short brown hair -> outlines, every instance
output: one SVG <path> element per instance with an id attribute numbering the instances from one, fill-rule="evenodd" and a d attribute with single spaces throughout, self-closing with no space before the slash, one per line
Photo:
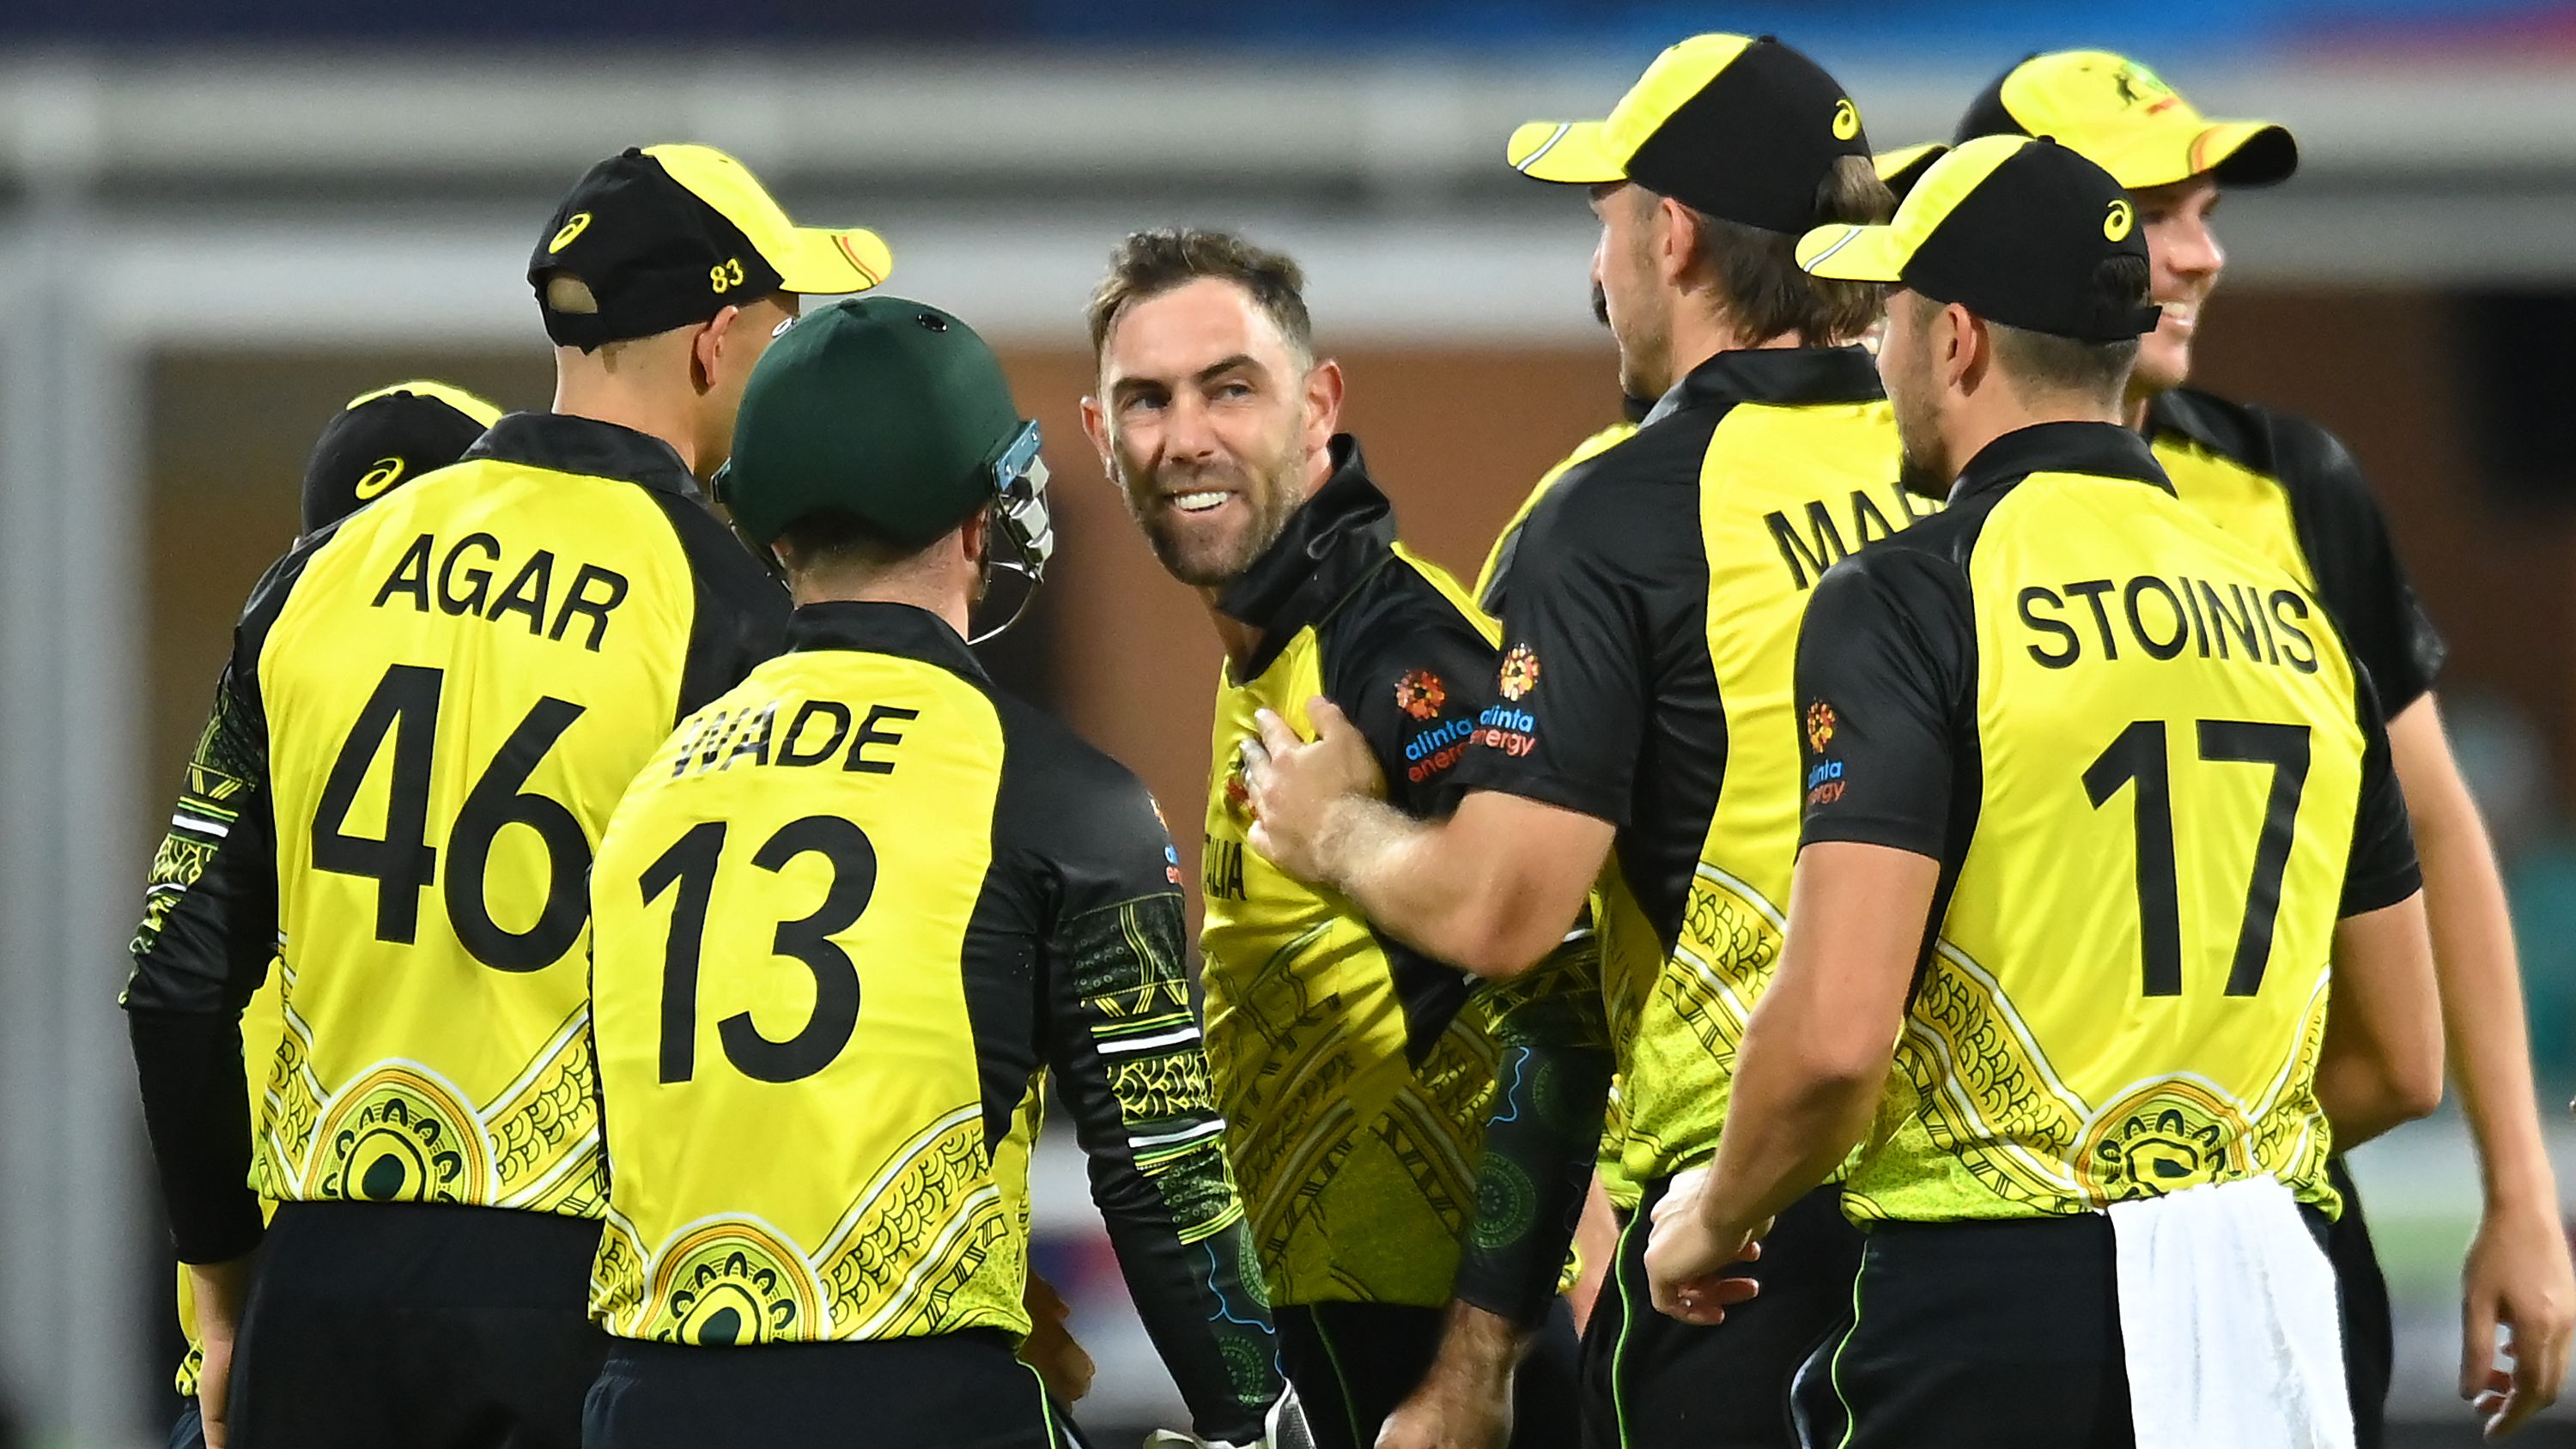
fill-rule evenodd
<path id="1" fill-rule="evenodd" d="M 1794 257 L 1798 236 L 1756 228 L 1693 210 L 1702 236 L 1702 249 L 1723 305 L 1740 334 L 1759 341 L 1795 332 L 1811 347 L 1855 341 L 1877 318 L 1883 305 L 1876 284 L 1813 277 L 1799 268 Z M 1882 223 L 1894 213 L 1895 199 L 1867 157 L 1845 156 L 1819 186 L 1811 225 Z"/>
<path id="2" fill-rule="evenodd" d="M 1202 278 L 1224 279 L 1243 288 L 1300 357 L 1312 357 L 1312 322 L 1302 293 L 1303 271 L 1293 259 L 1227 232 L 1195 228 L 1159 228 L 1131 233 L 1110 253 L 1110 271 L 1095 289 L 1085 312 L 1096 361 L 1102 355 L 1107 334 L 1124 308 Z"/>
<path id="3" fill-rule="evenodd" d="M 2116 402 L 2123 396 L 2140 347 L 2138 337 L 2109 342 L 2088 341 L 1989 322 L 1998 367 L 2025 390 L 2095 402 Z M 2091 286 L 2093 308 L 2104 317 L 2130 316 L 2148 304 L 2150 276 L 2147 258 L 2127 254 L 2105 257 L 2096 267 Z"/>

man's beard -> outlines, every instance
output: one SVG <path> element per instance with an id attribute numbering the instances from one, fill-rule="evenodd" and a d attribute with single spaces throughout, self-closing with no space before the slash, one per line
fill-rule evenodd
<path id="1" fill-rule="evenodd" d="M 1167 511 L 1140 505 L 1135 487 L 1125 484 L 1128 503 L 1160 565 L 1179 582 L 1196 588 L 1224 588 L 1247 572 L 1279 538 L 1301 500 L 1288 475 L 1297 464 L 1294 458 L 1283 458 L 1263 474 L 1230 466 L 1220 470 L 1190 469 L 1193 478 L 1222 480 L 1250 514 L 1245 525 L 1230 540 L 1182 539 L 1180 521 Z M 1157 478 L 1145 504 L 1157 504 L 1168 478 Z"/>
<path id="2" fill-rule="evenodd" d="M 1937 410 L 1926 397 L 1930 387 L 1929 367 L 1918 370 L 1909 367 L 1889 393 L 1895 412 L 1901 452 L 1899 486 L 1911 494 L 1933 500 L 1947 500 L 1958 473 L 1942 440 Z"/>

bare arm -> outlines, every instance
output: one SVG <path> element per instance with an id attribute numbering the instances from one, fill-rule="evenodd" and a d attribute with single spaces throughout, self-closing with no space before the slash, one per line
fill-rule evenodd
<path id="1" fill-rule="evenodd" d="M 2488 1410 L 2494 1435 L 2507 1434 L 2556 1397 L 2569 1349 L 2576 1294 L 2555 1180 L 2541 1134 L 2516 951 L 2503 883 L 2483 821 L 2460 773 L 2431 694 L 2401 711 L 2388 727 L 2392 756 L 2406 799 L 2422 865 L 2447 1058 L 2478 1150 L 2485 1209 L 2464 1270 L 2462 1394 L 2504 1393 Z M 2493 1372 L 2494 1328 L 2500 1322 L 2512 1327 L 2516 1369 L 2509 1378 Z"/>
<path id="2" fill-rule="evenodd" d="M 2429 1114 L 2438 1105 L 2441 1087 L 2442 1043 L 2423 898 L 2419 893 L 2391 906 L 2345 918 L 2336 927 L 2326 1035 L 2317 1073 L 2317 1096 L 2331 1124 L 2335 1146 L 2345 1151 L 2404 1122 Z"/>
<path id="3" fill-rule="evenodd" d="M 1379 771 L 1361 736 L 1332 703 L 1318 698 L 1308 706 L 1318 738 L 1302 743 L 1286 723 L 1267 711 L 1260 716 L 1268 758 L 1255 760 L 1246 774 L 1258 819 L 1249 837 L 1253 848 L 1295 877 L 1343 892 L 1372 924 L 1428 955 L 1490 979 L 1514 976 L 1538 962 L 1565 939 L 1606 859 L 1615 833 L 1610 822 L 1493 790 L 1471 792 L 1444 821 L 1416 821 L 1371 795 Z"/>
<path id="4" fill-rule="evenodd" d="M 1719 1275 L 1778 1212 L 1827 1179 L 1867 1131 L 1885 1085 L 1940 871 L 1936 859 L 1887 846 L 1823 840 L 1802 850 L 1796 867 L 1782 963 L 1749 1020 L 1739 1057 L 1730 1107 L 1715 1158 L 1694 1194 L 1677 1190 L 1658 1206 L 1647 1262 L 1657 1308 L 1691 1322 L 1714 1322 L 1724 1314 Z"/>

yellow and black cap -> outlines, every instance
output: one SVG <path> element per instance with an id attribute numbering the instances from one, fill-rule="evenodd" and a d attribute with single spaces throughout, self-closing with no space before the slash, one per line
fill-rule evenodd
<path id="1" fill-rule="evenodd" d="M 1815 223 L 1819 190 L 1840 157 L 1870 155 L 1857 108 L 1839 83 L 1812 60 L 1772 38 L 1710 33 L 1691 37 L 1664 50 L 1603 120 L 1531 121 L 1516 128 L 1507 145 L 1507 161 L 1524 175 L 1550 182 L 1590 185 L 1629 181 L 1728 221 L 1794 236 Z"/>
<path id="2" fill-rule="evenodd" d="M 2283 181 L 2295 171 L 2299 153 L 2289 130 L 2269 121 L 2207 119 L 2150 69 L 2111 51 L 2085 50 L 2032 55 L 2003 74 L 1970 104 L 1955 133 L 1959 141 L 1990 135 L 2052 136 L 2110 172 L 2125 188 L 2136 190 L 2172 184 L 2206 174 L 2229 186 L 2261 186 Z"/>
<path id="3" fill-rule="evenodd" d="M 2134 255 L 2143 267 L 2149 254 L 2127 193 L 2105 169 L 2047 138 L 1985 137 L 1958 145 L 1927 169 L 1886 225 L 1820 227 L 1799 240 L 1798 265 L 1815 276 L 1898 285 L 1964 308 L 1995 323 L 2091 342 L 2127 341 L 2155 328 L 2159 308 L 2106 302 L 2096 279 L 2104 261 Z"/>
<path id="4" fill-rule="evenodd" d="M 724 152 L 694 144 L 667 144 L 623 151 L 587 171 L 548 222 L 528 265 L 550 339 L 587 351 L 605 343 L 647 336 L 713 318 L 721 309 L 780 292 L 833 295 L 864 291 L 881 284 L 892 270 L 891 252 L 876 234 L 866 230 L 797 227 L 745 166 Z M 594 312 L 560 312 L 546 302 L 547 283 L 558 272 L 581 279 L 597 305 Z"/>
<path id="5" fill-rule="evenodd" d="M 1872 162 L 1880 180 L 1900 200 L 1922 176 L 1949 148 L 1944 143 L 1923 143 L 1875 153 Z"/>
<path id="6" fill-rule="evenodd" d="M 1035 527 L 1008 542 L 1053 547 L 1045 524 L 1038 426 L 1020 416 L 995 353 L 966 323 L 939 309 L 896 296 L 871 296 L 834 303 L 788 325 L 760 360 L 746 386 L 730 459 L 714 478 L 715 493 L 747 537 L 765 547 L 799 519 L 815 514 L 847 514 L 898 547 L 922 548 L 961 524 L 978 508 L 1036 503 Z"/>
<path id="7" fill-rule="evenodd" d="M 412 380 L 358 395 L 327 423 L 309 456 L 302 482 L 301 527 L 307 534 L 328 525 L 414 477 L 454 463 L 501 416 L 498 408 L 484 399 L 441 382 Z"/>

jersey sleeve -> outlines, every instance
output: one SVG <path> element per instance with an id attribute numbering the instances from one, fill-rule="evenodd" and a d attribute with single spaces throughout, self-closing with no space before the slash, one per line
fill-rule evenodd
<path id="1" fill-rule="evenodd" d="M 1497 1085 L 1477 1164 L 1473 1222 L 1464 1239 L 1453 1297 L 1531 1331 L 1540 1324 L 1557 1293 L 1600 1145 L 1607 1097 L 1615 1066 L 1603 1008 L 1597 936 L 1585 929 L 1520 977 L 1482 987 L 1477 1004 L 1485 1013 L 1499 1054 Z"/>
<path id="2" fill-rule="evenodd" d="M 2361 783 L 2339 914 L 2346 918 L 2398 904 L 2422 889 L 2421 871 L 2402 790 L 2394 765 L 2378 702 L 2367 688 L 2356 688 L 2357 709 L 2365 740 Z"/>
<path id="3" fill-rule="evenodd" d="M 1348 715 L 1367 740 L 1387 780 L 1389 803 L 1415 817 L 1436 818 L 1452 811 L 1462 793 L 1456 778 L 1481 715 L 1494 700 L 1497 651 L 1484 634 L 1426 583 L 1380 604 L 1364 605 L 1332 620 L 1324 662 L 1324 692 Z M 1400 560 L 1388 566 L 1401 584 L 1417 579 Z"/>
<path id="4" fill-rule="evenodd" d="M 1458 788 L 1495 790 L 1568 809 L 1623 827 L 1628 823 L 1650 699 L 1654 650 L 1634 558 L 1574 522 L 1580 511 L 1564 507 L 1570 483 L 1545 500 L 1524 525 L 1506 601 L 1502 654 L 1492 687 L 1500 700 L 1489 722 L 1480 723 L 1455 777 Z"/>
<path id="5" fill-rule="evenodd" d="M 1140 1317 L 1204 1437 L 1241 1441 L 1259 1438 L 1264 1414 L 1279 1393 L 1273 1336 L 1238 1192 L 1228 1167 L 1184 972 L 1185 918 L 1167 833 L 1141 786 L 1122 778 L 1118 788 L 1090 792 L 1074 851 L 1058 856 L 1060 898 L 1047 945 L 1048 1063 L 1056 1099 L 1069 1115 L 1089 1161 L 1091 1187 Z"/>
<path id="6" fill-rule="evenodd" d="M 1891 547 L 1865 551 L 1833 566 L 1820 580 L 1801 623 L 1795 671 L 1804 799 L 1801 844 L 1842 841 L 1880 845 L 1940 859 L 1946 847 L 1953 802 L 1954 765 L 1962 751 L 1973 682 L 1973 641 L 1965 577 L 1953 562 L 1922 550 Z"/>
<path id="7" fill-rule="evenodd" d="M 793 603 L 786 589 L 731 531 L 694 498 L 656 492 L 654 496 L 671 522 L 693 576 L 695 605 L 675 720 L 684 719 L 740 683 L 758 664 L 782 652 Z"/>
<path id="8" fill-rule="evenodd" d="M 2432 689 L 2448 647 L 2417 596 L 2400 559 L 2385 518 L 2356 460 L 2338 438 L 2311 423 L 2282 421 L 2277 460 L 2293 498 L 2296 529 L 2316 576 L 2319 594 L 2339 624 L 2355 659 L 2367 672 L 2387 717 L 2393 718 Z"/>
<path id="9" fill-rule="evenodd" d="M 130 945 L 131 969 L 120 1003 L 126 1009 L 145 1119 L 177 1255 L 185 1263 L 223 1262 L 249 1251 L 262 1235 L 262 1218 L 249 1181 L 252 1130 L 238 1018 L 264 978 L 277 947 L 278 901 L 275 836 L 270 803 L 267 726 L 257 684 L 257 663 L 265 635 L 307 554 L 302 549 L 280 562 L 262 582 L 235 633 L 234 651 L 219 682 L 209 720 L 192 754 L 181 794 L 147 881 L 144 916 Z"/>

